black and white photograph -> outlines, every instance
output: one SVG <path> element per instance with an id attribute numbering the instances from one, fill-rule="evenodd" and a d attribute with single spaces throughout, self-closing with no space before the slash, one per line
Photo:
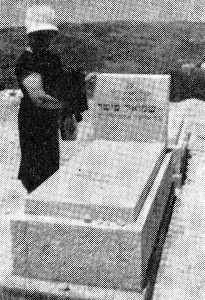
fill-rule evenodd
<path id="1" fill-rule="evenodd" d="M 205 294 L 205 1 L 199 0 L 0 0 L 0 300 L 190 300 L 205 300 Z"/>

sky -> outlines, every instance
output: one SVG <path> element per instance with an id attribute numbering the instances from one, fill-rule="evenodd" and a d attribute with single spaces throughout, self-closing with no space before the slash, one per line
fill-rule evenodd
<path id="1" fill-rule="evenodd" d="M 50 4 L 55 8 L 57 17 L 60 20 L 70 22 L 101 21 L 121 19 L 127 20 L 152 21 L 171 21 L 178 20 L 201 21 L 205 21 L 205 5 L 204 0 L 146 0 L 40 0 L 18 0 L 14 1 L 8 0 L 0 0 L 0 8 L 1 14 L 0 23 L 0 27 L 17 26 L 24 25 L 24 16 L 26 7 L 35 4 L 43 3 L 44 4 Z"/>

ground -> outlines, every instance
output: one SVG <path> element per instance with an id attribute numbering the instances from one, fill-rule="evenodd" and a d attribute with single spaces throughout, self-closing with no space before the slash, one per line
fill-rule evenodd
<path id="1" fill-rule="evenodd" d="M 205 187 L 204 183 L 205 171 L 205 133 L 203 119 L 205 123 L 205 104 L 201 101 L 194 99 L 170 105 L 170 110 L 169 137 L 173 137 L 174 127 L 183 115 L 190 120 L 192 130 L 192 134 L 190 144 L 190 157 L 188 163 L 187 179 L 181 191 L 178 192 L 169 229 L 163 250 L 156 280 L 153 291 L 153 299 L 172 299 L 176 300 L 199 299 L 204 299 L 205 289 L 204 275 L 205 265 L 205 245 L 204 241 L 205 233 L 205 223 L 204 219 L 205 211 Z M 11 267 L 11 240 L 9 228 L 9 216 L 14 213 L 22 213 L 23 207 L 22 195 L 24 191 L 21 185 L 16 179 L 19 161 L 19 151 L 17 127 L 17 118 L 18 106 L 8 101 L 7 105 L 3 104 L 1 108 L 0 157 L 0 178 L 1 182 L 0 201 L 0 279 Z"/>

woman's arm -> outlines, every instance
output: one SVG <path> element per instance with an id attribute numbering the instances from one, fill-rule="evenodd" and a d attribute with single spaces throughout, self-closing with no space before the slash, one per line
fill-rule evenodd
<path id="1" fill-rule="evenodd" d="M 46 93 L 43 88 L 43 85 L 41 75 L 38 73 L 33 73 L 31 74 L 26 76 L 23 80 L 23 85 L 27 91 L 31 99 L 36 105 L 37 106 L 48 109 L 60 109 L 62 108 L 62 104 L 59 100 L 55 98 L 50 95 L 46 94 Z"/>

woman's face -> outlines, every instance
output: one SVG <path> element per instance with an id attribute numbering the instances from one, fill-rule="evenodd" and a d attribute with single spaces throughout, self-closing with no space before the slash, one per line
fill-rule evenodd
<path id="1" fill-rule="evenodd" d="M 52 31 L 37 31 L 39 32 L 34 32 L 28 35 L 29 41 L 29 43 L 33 50 L 39 51 L 48 49 L 49 46 L 52 39 L 56 36 L 56 32 Z"/>

